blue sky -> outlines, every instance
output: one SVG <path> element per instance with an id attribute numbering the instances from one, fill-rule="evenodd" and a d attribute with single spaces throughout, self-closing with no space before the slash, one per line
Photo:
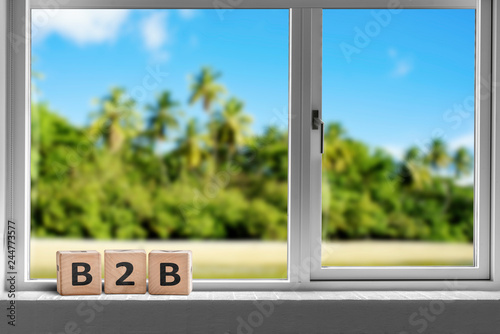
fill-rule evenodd
<path id="1" fill-rule="evenodd" d="M 279 118 L 286 129 L 288 98 L 288 10 L 271 10 L 267 11 L 251 10 L 225 12 L 222 20 L 216 10 L 149 10 L 117 11 L 113 10 L 71 11 L 63 10 L 54 15 L 48 25 L 42 25 L 33 38 L 34 69 L 44 74 L 45 79 L 37 83 L 43 95 L 40 99 L 49 101 L 53 108 L 78 124 L 85 124 L 88 120 L 88 112 L 96 108 L 90 101 L 106 94 L 111 86 L 123 86 L 142 104 L 152 103 L 159 90 L 170 90 L 173 94 L 173 98 L 181 103 L 187 117 L 206 118 L 199 105 L 188 107 L 190 76 L 198 73 L 203 65 L 207 65 L 222 73 L 220 81 L 228 90 L 226 98 L 235 96 L 245 101 L 246 111 L 254 117 L 254 130 L 259 131 Z M 148 68 L 169 73 L 156 89 L 148 91 L 146 97 L 134 92 L 134 87 L 141 86 L 144 78 L 149 72 Z"/>
<path id="2" fill-rule="evenodd" d="M 228 88 L 227 98 L 234 95 L 245 101 L 246 111 L 254 117 L 253 131 L 260 133 L 265 126 L 276 124 L 286 127 L 288 102 L 288 10 L 234 10 L 221 13 L 215 10 L 59 10 L 48 13 L 33 11 L 33 68 L 44 74 L 44 80 L 36 83 L 43 94 L 38 99 L 49 101 L 51 106 L 74 123 L 87 124 L 89 112 L 97 110 L 92 99 L 105 95 L 111 86 L 121 86 L 138 93 L 149 68 L 169 73 L 155 89 L 147 91 L 145 96 L 135 95 L 141 105 L 151 103 L 159 90 L 170 90 L 181 104 L 187 116 L 206 119 L 199 105 L 187 108 L 190 75 L 197 73 L 204 64 L 222 72 L 221 82 Z M 436 136 L 443 136 L 452 149 L 462 145 L 472 148 L 473 144 L 474 44 L 474 10 L 406 10 L 383 17 L 383 25 L 376 20 L 379 10 L 325 10 L 323 21 L 323 116 L 326 121 L 340 121 L 352 136 L 376 146 L 382 146 L 397 157 L 410 145 L 423 145 Z"/>
<path id="3" fill-rule="evenodd" d="M 399 13 L 386 15 L 381 23 L 375 18 L 383 16 L 379 10 L 325 10 L 323 16 L 323 114 L 326 119 L 340 120 L 352 136 L 383 146 L 397 156 L 410 145 L 424 147 L 433 137 L 441 137 L 448 142 L 451 150 L 461 145 L 472 149 L 474 128 L 473 112 L 475 40 L 475 10 L 403 10 Z"/>

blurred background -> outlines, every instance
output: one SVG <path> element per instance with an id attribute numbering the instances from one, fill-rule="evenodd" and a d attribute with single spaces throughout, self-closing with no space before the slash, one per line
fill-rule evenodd
<path id="1" fill-rule="evenodd" d="M 213 10 L 32 10 L 31 203 L 31 278 L 55 278 L 55 251 L 64 250 L 128 248 L 193 250 L 194 278 L 286 278 L 287 259 L 288 123 L 288 10 Z M 355 35 L 374 19 L 371 10 L 325 10 L 323 34 L 323 117 L 326 124 L 323 175 L 323 265 L 473 265 L 473 256 L 474 10 L 404 10 L 396 16 L 363 47 L 356 45 Z M 424 20 L 440 27 L 439 33 L 422 25 Z M 360 52 L 346 53 L 345 43 L 353 46 Z"/>

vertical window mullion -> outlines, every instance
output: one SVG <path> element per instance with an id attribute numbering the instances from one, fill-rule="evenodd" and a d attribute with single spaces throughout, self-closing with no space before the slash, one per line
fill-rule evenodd
<path id="1" fill-rule="evenodd" d="M 310 145 L 310 190 L 311 194 L 310 199 L 311 210 L 309 223 L 310 227 L 310 247 L 311 271 L 319 270 L 321 267 L 321 249 L 322 245 L 321 240 L 321 222 L 322 194 L 321 190 L 322 180 L 322 174 L 321 170 L 322 158 L 321 147 L 323 139 L 321 136 L 321 129 L 312 130 L 312 114 L 313 110 L 317 110 L 320 119 L 322 119 L 322 21 L 322 8 L 315 8 L 311 10 L 311 33 L 310 37 L 311 57 L 310 61 L 311 75 L 310 89 L 311 93 L 310 107 L 307 111 L 308 119 L 304 120 L 309 131 Z"/>
<path id="2" fill-rule="evenodd" d="M 492 22 L 492 30 L 493 34 L 492 39 L 493 43 L 492 47 L 492 71 L 493 75 L 492 80 L 492 123 L 492 174 L 492 190 L 491 207 L 492 211 L 491 220 L 491 239 L 490 255 L 492 259 L 491 263 L 490 276 L 491 280 L 497 281 L 499 276 L 498 273 L 500 266 L 500 251 L 498 243 L 500 239 L 500 228 L 495 224 L 500 218 L 499 214 L 500 210 L 496 209 L 497 198 L 500 191 L 500 184 L 498 180 L 497 172 L 500 165 L 500 150 L 498 131 L 500 128 L 500 117 L 498 117 L 498 111 L 500 111 L 500 61 L 499 57 L 500 53 L 500 41 L 499 37 L 500 25 L 500 3 L 494 2 L 492 6 L 492 11 L 493 15 Z"/>
<path id="3" fill-rule="evenodd" d="M 288 225 L 289 236 L 288 239 L 288 277 L 291 282 L 295 283 L 300 282 L 300 274 L 298 269 L 302 258 L 301 249 L 301 214 L 302 210 L 301 193 L 301 132 L 300 111 L 302 98 L 301 89 L 302 74 L 301 70 L 302 26 L 302 9 L 298 8 L 291 8 L 289 14 L 289 119 L 289 166 Z"/>
<path id="4" fill-rule="evenodd" d="M 9 6 L 8 46 L 9 90 L 9 107 L 7 121 L 7 141 L 9 165 L 7 167 L 8 187 L 7 218 L 15 223 L 16 237 L 16 267 L 17 283 L 20 290 L 24 289 L 29 278 L 27 270 L 29 259 L 28 255 L 29 239 L 29 218 L 26 214 L 29 209 L 25 206 L 29 197 L 29 185 L 28 178 L 30 174 L 29 145 L 29 128 L 26 121 L 29 117 L 29 104 L 26 98 L 26 89 L 29 83 L 26 65 L 26 56 L 29 49 L 29 20 L 20 20 L 19 17 L 29 17 L 29 10 L 26 1 L 10 1 Z"/>
<path id="5" fill-rule="evenodd" d="M 491 21 L 492 5 L 490 0 L 478 0 L 476 11 L 476 67 L 475 100 L 476 104 L 475 109 L 475 151 L 478 155 L 475 159 L 474 205 L 475 209 L 474 216 L 474 248 L 475 266 L 488 273 L 490 264 L 490 238 L 489 240 L 491 218 L 490 214 L 491 192 L 490 186 L 491 182 L 491 99 L 492 95 L 491 76 L 491 54 L 492 50 L 491 41 Z"/>
<path id="6" fill-rule="evenodd" d="M 3 228 L 5 234 L 7 221 L 6 203 L 8 196 L 6 192 L 7 186 L 7 173 L 6 175 L 7 160 L 7 91 L 8 84 L 7 77 L 7 52 L 2 52 L 0 55 L 0 101 L 2 101 L 0 105 L 0 185 L 0 212 L 2 216 L 0 219 L 0 228 Z M 4 1 L 0 6 L 0 22 L 5 22 L 0 26 L 0 45 L 7 48 L 7 35 L 6 31 L 7 26 L 6 22 L 8 22 L 7 18 L 8 8 L 8 2 Z M 0 272 L 3 272 L 5 266 L 3 257 L 0 261 L 0 265 L 2 265 Z"/>

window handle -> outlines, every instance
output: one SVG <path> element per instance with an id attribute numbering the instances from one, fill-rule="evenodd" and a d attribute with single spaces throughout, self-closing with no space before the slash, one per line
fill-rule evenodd
<path id="1" fill-rule="evenodd" d="M 312 115 L 312 129 L 315 130 L 320 129 L 321 132 L 320 137 L 320 153 L 323 154 L 324 150 L 324 123 L 320 117 L 319 116 L 319 111 L 317 110 L 313 110 Z"/>

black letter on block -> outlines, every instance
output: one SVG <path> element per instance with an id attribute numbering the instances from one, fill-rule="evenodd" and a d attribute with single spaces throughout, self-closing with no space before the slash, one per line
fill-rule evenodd
<path id="1" fill-rule="evenodd" d="M 116 268 L 118 268 L 124 266 L 126 269 L 125 273 L 116 281 L 116 285 L 118 286 L 120 285 L 122 286 L 127 285 L 134 286 L 136 282 L 132 281 L 125 282 L 125 279 L 129 277 L 133 271 L 133 264 L 128 262 L 121 262 L 116 264 Z"/>
<path id="2" fill-rule="evenodd" d="M 89 272 L 91 268 L 89 264 L 87 263 L 79 262 L 77 263 L 72 263 L 72 285 L 75 286 L 81 286 L 90 284 L 92 281 L 92 277 L 89 273 Z M 78 282 L 78 276 L 85 276 L 86 280 L 83 282 Z M 84 268 L 84 270 L 80 272 L 79 273 L 78 269 L 79 266 Z"/>
<path id="3" fill-rule="evenodd" d="M 179 269 L 178 265 L 174 263 L 160 263 L 160 286 L 170 286 L 177 285 L 181 280 L 180 276 L 176 273 L 180 270 Z M 174 280 L 171 282 L 166 282 L 166 276 L 173 276 Z M 172 267 L 172 271 L 168 272 L 166 272 L 166 267 L 168 266 Z"/>

